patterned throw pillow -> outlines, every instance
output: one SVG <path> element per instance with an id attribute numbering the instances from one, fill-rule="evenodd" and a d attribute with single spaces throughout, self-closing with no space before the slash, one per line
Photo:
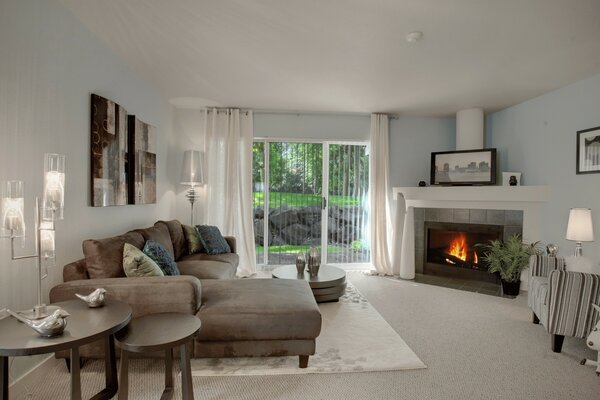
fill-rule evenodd
<path id="1" fill-rule="evenodd" d="M 158 265 L 165 275 L 169 276 L 174 275 L 180 275 L 180 272 L 175 261 L 173 257 L 163 246 L 156 242 L 152 240 L 148 240 L 145 244 L 143 249 L 143 253 L 147 255 Z"/>
<path id="2" fill-rule="evenodd" d="M 163 272 L 157 264 L 148 256 L 136 247 L 128 243 L 125 243 L 123 253 L 123 268 L 126 276 L 129 277 L 158 276 L 164 276 Z"/>
<path id="3" fill-rule="evenodd" d="M 190 256 L 192 254 L 203 252 L 204 249 L 197 230 L 196 227 L 182 224 Z"/>
<path id="4" fill-rule="evenodd" d="M 232 252 L 227 242 L 222 235 L 219 230 L 216 226 L 198 225 L 196 227 L 199 233 L 200 239 L 207 254 L 211 255 L 227 253 Z"/>

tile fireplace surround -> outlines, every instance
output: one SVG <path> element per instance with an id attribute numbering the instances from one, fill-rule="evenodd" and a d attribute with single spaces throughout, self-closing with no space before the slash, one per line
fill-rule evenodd
<path id="1" fill-rule="evenodd" d="M 522 227 L 523 238 L 527 243 L 539 240 L 541 229 L 541 210 L 549 196 L 549 186 L 470 186 L 468 187 L 393 187 L 393 196 L 397 203 L 397 210 L 406 209 L 406 213 L 397 212 L 394 226 L 395 236 L 394 259 L 401 261 L 396 263 L 394 272 L 399 274 L 401 279 L 414 279 L 418 267 L 422 271 L 423 253 L 417 253 L 415 245 L 421 245 L 424 236 L 423 227 L 425 219 L 440 222 L 489 223 L 505 226 L 505 235 L 518 231 Z M 521 276 L 522 289 L 527 289 L 527 272 Z M 416 262 L 417 258 L 421 261 L 420 265 Z"/>

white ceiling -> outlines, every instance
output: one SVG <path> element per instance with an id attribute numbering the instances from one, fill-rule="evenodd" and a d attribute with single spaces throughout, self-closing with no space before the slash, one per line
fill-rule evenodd
<path id="1" fill-rule="evenodd" d="M 435 116 L 450 115 L 463 108 L 478 106 L 489 112 L 509 106 L 600 72 L 600 0 L 220 0 L 59 0 L 89 29 L 125 60 L 136 71 L 157 86 L 168 99 L 179 99 L 181 105 L 215 104 L 257 109 L 332 112 L 383 112 Z M 404 40 L 406 34 L 414 30 L 424 31 L 424 39 L 412 45 Z"/>

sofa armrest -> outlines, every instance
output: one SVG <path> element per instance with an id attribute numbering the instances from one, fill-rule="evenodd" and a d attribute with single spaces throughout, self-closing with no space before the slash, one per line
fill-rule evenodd
<path id="1" fill-rule="evenodd" d="M 105 289 L 107 298 L 118 300 L 128 303 L 132 309 L 134 318 L 150 314 L 165 312 L 176 312 L 190 314 L 195 314 L 201 306 L 201 281 L 192 276 L 170 276 L 165 277 L 108 278 L 104 279 L 89 279 L 72 281 L 57 285 L 50 292 L 50 303 L 75 299 L 75 293 L 87 295 L 97 288 L 101 287 Z"/>
<path id="2" fill-rule="evenodd" d="M 232 236 L 226 236 L 224 237 L 228 244 L 231 250 L 231 253 L 236 253 L 236 238 Z"/>
<path id="3" fill-rule="evenodd" d="M 75 280 L 89 279 L 89 276 L 87 272 L 86 264 L 85 259 L 81 259 L 74 262 L 72 262 L 64 266 L 63 271 L 63 281 L 67 282 Z"/>
<path id="4" fill-rule="evenodd" d="M 548 315 L 548 331 L 553 334 L 584 338 L 590 333 L 599 317 L 598 312 L 592 307 L 592 303 L 599 304 L 600 300 L 600 275 L 568 271 L 555 270 L 550 272 L 547 297 Z"/>

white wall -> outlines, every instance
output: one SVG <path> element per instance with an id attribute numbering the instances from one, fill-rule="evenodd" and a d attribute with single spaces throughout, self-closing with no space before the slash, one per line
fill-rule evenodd
<path id="1" fill-rule="evenodd" d="M 129 70 L 127 66 L 80 25 L 78 21 L 53 0 L 1 0 L 0 5 L 0 180 L 17 179 L 25 181 L 27 222 L 29 227 L 27 243 L 31 244 L 32 238 L 34 196 L 42 193 L 43 153 L 54 152 L 66 155 L 66 199 L 65 220 L 57 223 L 57 267 L 50 270 L 50 277 L 44 281 L 44 293 L 62 280 L 62 265 L 82 257 L 81 244 L 83 239 L 104 237 L 120 233 L 132 228 L 148 226 L 159 218 L 170 218 L 174 214 L 173 191 L 172 184 L 167 178 L 166 166 L 169 162 L 167 151 L 168 138 L 171 134 L 171 106 L 163 100 L 157 91 Z M 157 183 L 158 204 L 154 205 L 101 208 L 89 207 L 90 177 L 90 96 L 92 92 L 114 100 L 142 119 L 158 128 Z M 8 307 L 18 309 L 32 306 L 36 302 L 35 261 L 10 261 L 9 240 L 0 240 L 0 308 Z M 32 365 L 32 361 L 17 359 L 10 373 L 15 377 Z M 23 252 L 31 250 L 29 245 Z"/>
<path id="2" fill-rule="evenodd" d="M 600 74 L 576 83 L 487 116 L 487 142 L 498 149 L 499 159 L 499 171 L 511 171 L 522 172 L 522 182 L 527 185 L 551 185 L 551 198 L 543 212 L 543 234 L 539 239 L 546 243 L 557 243 L 560 247 L 560 254 L 564 256 L 571 255 L 575 244 L 565 239 L 569 208 L 575 207 L 587 207 L 592 208 L 596 241 L 592 243 L 584 243 L 584 255 L 600 260 L 600 174 L 576 175 L 576 132 L 585 129 L 600 126 Z"/>

